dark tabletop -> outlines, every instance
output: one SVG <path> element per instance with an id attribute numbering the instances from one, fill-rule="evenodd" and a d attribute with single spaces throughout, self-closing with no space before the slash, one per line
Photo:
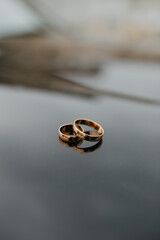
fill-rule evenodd
<path id="1" fill-rule="evenodd" d="M 0 86 L 0 93 L 0 223 L 0 239 L 25 240 L 31 239 L 46 240 L 54 239 L 59 240 L 133 240 L 159 240 L 160 234 L 160 108 L 152 105 L 102 97 L 87 98 L 78 96 L 70 96 L 59 93 L 51 93 Z M 73 122 L 78 117 L 92 119 L 101 124 L 105 130 L 102 146 L 94 152 L 86 153 L 78 153 L 74 149 L 60 145 L 58 138 L 58 129 L 61 124 Z"/>

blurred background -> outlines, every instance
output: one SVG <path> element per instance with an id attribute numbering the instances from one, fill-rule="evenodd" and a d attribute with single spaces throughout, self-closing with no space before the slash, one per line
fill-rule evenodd
<path id="1" fill-rule="evenodd" d="M 160 173 L 160 40 L 160 0 L 0 0 L 0 213 L 0 239 L 5 240 L 51 240 L 99 240 L 160 240 Z M 92 119 L 102 125 L 105 132 L 102 145 L 97 151 L 86 154 L 79 154 L 71 148 L 67 148 L 59 144 L 58 137 L 59 126 L 80 117 Z"/>
<path id="2" fill-rule="evenodd" d="M 160 58 L 160 17 L 159 13 L 160 9 L 160 4 L 158 0 L 114 0 L 110 1 L 98 0 L 76 1 L 68 0 L 61 1 L 52 0 L 0 0 L 0 83 L 16 85 L 20 85 L 38 88 L 78 94 L 106 94 L 110 96 L 137 100 L 127 95 L 132 93 L 140 97 L 151 98 L 150 93 L 143 93 L 145 84 L 151 84 L 150 80 L 145 80 L 141 77 L 137 80 L 139 85 L 143 85 L 143 90 L 137 92 L 137 89 L 125 92 L 125 88 L 128 88 L 126 82 L 124 89 L 119 88 L 106 90 L 111 87 L 106 83 L 110 78 L 114 78 L 112 72 L 119 75 L 119 69 L 129 74 L 126 76 L 132 79 L 131 68 L 134 75 L 134 79 L 137 79 L 136 73 L 141 64 L 141 72 L 146 78 L 148 75 L 147 71 L 156 78 L 158 73 L 153 70 L 159 64 Z M 122 86 L 124 82 L 117 81 L 117 84 Z M 149 100 L 137 98 L 145 102 Z M 154 78 L 151 83 L 154 84 Z M 99 91 L 103 89 L 107 91 Z"/>

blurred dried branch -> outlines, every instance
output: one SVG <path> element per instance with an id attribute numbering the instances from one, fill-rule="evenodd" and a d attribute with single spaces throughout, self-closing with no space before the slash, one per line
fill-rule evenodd
<path id="1" fill-rule="evenodd" d="M 55 72 L 70 71 L 78 71 L 87 73 L 97 73 L 100 69 L 100 62 L 101 64 L 100 58 L 95 59 L 93 54 L 92 49 L 83 49 L 73 45 L 73 46 L 54 43 L 54 40 L 42 35 L 42 36 L 23 38 L 12 39 L 4 40 L 0 40 L 1 57 L 1 61 L 3 68 L 17 68 L 23 70 L 31 70 L 35 71 L 44 70 L 51 70 Z"/>
<path id="2" fill-rule="evenodd" d="M 6 84 L 19 85 L 33 88 L 64 92 L 88 96 L 93 97 L 99 95 L 107 96 L 122 99 L 144 103 L 159 105 L 160 102 L 150 99 L 104 90 L 98 90 L 91 87 L 87 87 L 82 84 L 77 83 L 68 79 L 60 77 L 63 72 L 70 71 L 82 72 L 86 74 L 96 74 L 100 69 L 101 63 L 105 60 L 112 58 L 127 58 L 160 61 L 159 37 L 149 38 L 144 42 L 145 35 L 135 39 L 135 35 L 130 35 L 130 41 L 123 40 L 118 42 L 106 40 L 105 44 L 96 44 L 94 42 L 80 40 L 73 35 L 73 36 L 59 28 L 55 28 L 60 25 L 54 24 L 54 18 L 52 18 L 53 5 L 50 0 L 42 0 L 38 1 L 24 0 L 40 17 L 44 23 L 44 33 L 40 35 L 0 40 L 0 83 Z M 99 25 L 95 26 L 99 31 Z M 126 34 L 124 38 L 129 39 Z"/>
<path id="3" fill-rule="evenodd" d="M 44 37 L 40 36 L 38 37 L 22 38 L 6 40 L 1 40 L 0 43 L 1 54 L 0 59 L 0 83 L 7 84 L 22 86 L 33 88 L 46 90 L 64 92 L 72 94 L 77 94 L 90 97 L 94 97 L 100 95 L 122 99 L 132 101 L 149 104 L 160 105 L 160 102 L 155 100 L 120 93 L 112 91 L 104 90 L 99 90 L 83 85 L 62 77 L 55 74 L 61 73 L 65 70 L 72 70 L 88 71 L 95 74 L 99 69 L 97 66 L 93 68 L 95 61 L 92 61 L 92 57 L 95 52 L 91 49 L 85 50 L 83 48 L 84 52 L 80 49 L 72 47 L 72 52 L 70 48 L 55 47 L 51 40 Z M 81 61 L 83 58 L 83 65 L 77 56 L 82 56 Z M 81 65 L 80 69 L 75 67 Z"/>
<path id="4" fill-rule="evenodd" d="M 72 52 L 70 48 L 64 47 L 54 44 L 53 40 L 47 37 L 43 36 L 34 37 L 0 40 L 0 47 L 1 51 L 0 62 L 0 83 L 7 84 L 18 85 L 40 89 L 45 89 L 55 91 L 59 91 L 80 94 L 89 96 L 96 92 L 95 91 L 84 86 L 81 86 L 75 83 L 52 74 L 59 74 L 65 71 L 78 71 L 87 73 L 94 74 L 98 72 L 100 68 L 98 63 L 94 61 L 88 53 L 80 55 L 84 57 L 79 58 L 79 50 L 77 53 L 77 48 L 72 47 Z"/>

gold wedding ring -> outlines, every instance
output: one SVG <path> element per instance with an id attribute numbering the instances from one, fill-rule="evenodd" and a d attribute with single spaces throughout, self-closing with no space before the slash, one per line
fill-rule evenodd
<path id="1" fill-rule="evenodd" d="M 89 141 L 94 141 L 92 142 L 99 141 L 101 139 L 104 133 L 104 131 L 102 127 L 97 123 L 91 120 L 85 119 L 77 119 L 76 121 L 75 119 L 73 126 L 73 130 L 77 135 L 78 136 L 82 139 Z M 90 127 L 91 127 L 97 131 L 97 135 L 96 133 L 93 135 L 86 133 L 84 131 L 80 125 L 80 124 L 89 126 Z"/>
<path id="2" fill-rule="evenodd" d="M 104 132 L 103 128 L 97 123 L 91 120 L 85 119 L 76 119 L 72 125 L 71 123 L 62 125 L 59 129 L 59 141 L 63 146 L 72 148 L 76 151 L 80 153 L 87 153 L 92 152 L 96 150 L 101 147 L 102 143 L 102 139 Z M 91 146 L 87 147 L 79 147 L 83 142 L 83 140 L 85 140 L 93 142 L 97 142 L 97 143 Z M 84 131 L 84 130 L 81 126 L 81 125 L 85 125 L 90 127 L 94 129 L 94 131 Z"/>
<path id="3" fill-rule="evenodd" d="M 65 124 L 60 127 L 59 130 L 59 136 L 63 141 L 68 142 L 77 142 L 81 140 L 82 138 L 82 137 L 76 134 L 73 128 L 73 124 L 69 123 L 70 124 Z M 81 127 L 80 128 L 80 129 L 83 133 L 83 128 Z"/>

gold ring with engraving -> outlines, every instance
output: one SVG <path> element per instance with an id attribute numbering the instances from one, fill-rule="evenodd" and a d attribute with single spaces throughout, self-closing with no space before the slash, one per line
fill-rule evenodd
<path id="1" fill-rule="evenodd" d="M 83 137 L 76 134 L 76 133 L 73 128 L 73 124 L 69 123 L 70 124 L 65 124 L 61 126 L 60 125 L 59 132 L 59 136 L 63 141 L 68 142 L 77 142 L 81 140 L 82 138 L 83 140 Z M 80 131 L 83 132 L 83 129 L 80 125 Z"/>
<path id="2" fill-rule="evenodd" d="M 102 127 L 97 123 L 91 120 L 85 119 L 78 119 L 74 121 L 73 128 L 74 132 L 80 137 L 85 140 L 90 141 L 99 141 L 102 137 L 104 133 L 104 131 Z M 98 132 L 93 135 L 89 134 L 88 134 L 83 131 L 80 125 L 80 124 L 89 126 L 90 127 L 91 127 L 97 131 Z"/>

